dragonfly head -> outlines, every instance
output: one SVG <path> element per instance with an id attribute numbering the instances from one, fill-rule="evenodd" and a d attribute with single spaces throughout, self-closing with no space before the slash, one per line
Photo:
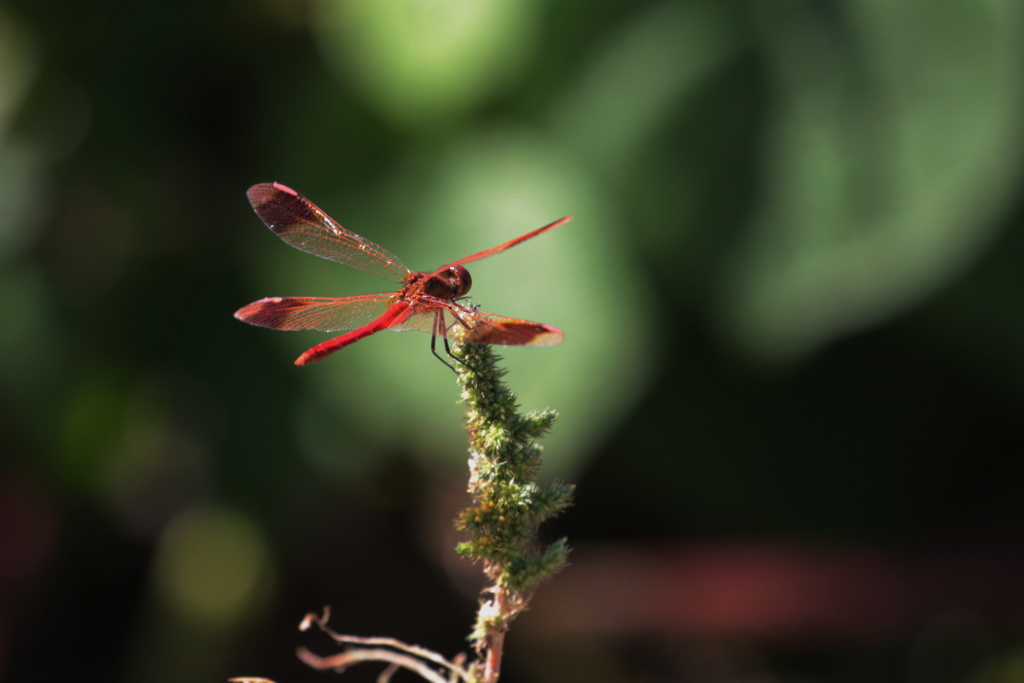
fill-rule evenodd
<path id="1" fill-rule="evenodd" d="M 471 289 L 472 279 L 468 271 L 462 265 L 453 265 L 441 269 L 430 275 L 423 285 L 424 292 L 431 296 L 446 300 L 453 300 L 463 296 Z"/>
<path id="2" fill-rule="evenodd" d="M 453 285 L 457 283 L 455 290 L 455 297 L 461 297 L 468 293 L 472 285 L 472 279 L 470 273 L 462 265 L 457 265 L 449 267 L 448 272 L 452 273 Z"/>

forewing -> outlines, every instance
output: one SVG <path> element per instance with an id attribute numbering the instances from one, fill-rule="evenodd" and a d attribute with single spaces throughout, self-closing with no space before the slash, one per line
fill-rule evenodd
<path id="1" fill-rule="evenodd" d="M 339 298 L 279 297 L 266 298 L 249 304 L 235 312 L 235 318 L 254 325 L 282 330 L 317 330 L 327 332 L 357 329 L 380 317 L 396 300 L 396 293 L 382 293 Z"/>
<path id="2" fill-rule="evenodd" d="M 572 220 L 573 216 L 568 216 L 509 241 L 491 248 L 463 258 L 446 266 L 459 265 L 478 260 L 506 250 L 520 243 L 547 231 L 551 230 Z"/>
<path id="3" fill-rule="evenodd" d="M 410 271 L 395 255 L 372 241 L 344 228 L 306 198 L 281 183 L 265 183 L 252 186 L 246 193 L 255 212 L 268 227 L 289 245 L 311 254 L 371 273 L 388 280 L 399 283 L 403 283 Z"/>

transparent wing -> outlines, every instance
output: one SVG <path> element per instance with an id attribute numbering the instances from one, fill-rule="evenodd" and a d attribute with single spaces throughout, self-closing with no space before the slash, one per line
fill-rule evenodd
<path id="1" fill-rule="evenodd" d="M 311 254 L 368 272 L 393 282 L 403 283 L 410 271 L 398 257 L 374 242 L 344 228 L 306 198 L 281 183 L 264 183 L 252 186 L 246 193 L 255 212 L 270 229 L 289 245 Z"/>
<path id="2" fill-rule="evenodd" d="M 266 298 L 246 305 L 235 313 L 235 318 L 254 325 L 282 330 L 317 330 L 327 332 L 357 329 L 377 319 L 398 299 L 395 292 L 336 298 L 281 297 Z"/>

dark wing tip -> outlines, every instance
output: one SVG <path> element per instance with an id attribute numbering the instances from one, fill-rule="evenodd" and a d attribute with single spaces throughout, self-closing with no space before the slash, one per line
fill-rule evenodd
<path id="1" fill-rule="evenodd" d="M 272 202 L 279 202 L 282 200 L 288 201 L 283 195 L 289 195 L 294 198 L 302 198 L 299 193 L 287 186 L 276 182 L 266 182 L 257 184 L 250 187 L 247 191 L 247 197 L 252 207 L 259 213 L 264 206 Z"/>
<path id="2" fill-rule="evenodd" d="M 281 321 L 281 309 L 284 301 L 283 297 L 268 297 L 248 304 L 239 309 L 234 313 L 234 317 L 239 320 L 254 325 L 266 327 L 276 327 Z"/>
<path id="3" fill-rule="evenodd" d="M 539 328 L 534 336 L 526 345 L 531 346 L 550 346 L 559 344 L 564 341 L 564 334 L 560 329 L 546 325 L 538 325 Z"/>
<path id="4" fill-rule="evenodd" d="M 279 234 L 293 229 L 298 222 L 321 222 L 324 217 L 320 216 L 317 209 L 299 193 L 280 183 L 259 183 L 249 188 L 247 196 L 254 211 L 271 230 Z"/>

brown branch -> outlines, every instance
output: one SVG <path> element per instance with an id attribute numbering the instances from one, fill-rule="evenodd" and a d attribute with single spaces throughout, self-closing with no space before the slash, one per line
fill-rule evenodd
<path id="1" fill-rule="evenodd" d="M 342 670 L 350 665 L 364 661 L 381 661 L 391 664 L 377 680 L 387 681 L 394 672 L 394 667 L 403 667 L 414 671 L 434 683 L 451 683 L 459 680 L 468 681 L 473 680 L 473 675 L 462 666 L 464 656 L 457 657 L 457 661 L 450 661 L 434 651 L 415 645 L 411 645 L 390 637 L 363 637 L 340 634 L 334 631 L 326 624 L 331 614 L 327 606 L 320 616 L 309 612 L 300 623 L 300 630 L 305 631 L 314 625 L 337 642 L 361 646 L 336 655 L 321 657 L 304 648 L 299 648 L 298 657 L 312 668 Z M 437 665 L 448 672 L 449 678 L 445 679 L 423 661 Z"/>
<path id="2" fill-rule="evenodd" d="M 481 641 L 478 652 L 484 659 L 484 668 L 481 683 L 496 683 L 500 675 L 505 637 L 509 623 L 514 616 L 509 613 L 507 590 L 500 586 L 495 585 L 488 589 L 492 594 L 490 604 L 482 605 L 480 609 L 481 614 L 495 615 L 494 623 Z"/>
<path id="3" fill-rule="evenodd" d="M 400 668 L 396 663 L 392 662 L 385 670 L 381 672 L 377 679 L 377 683 L 388 683 L 395 672 Z"/>
<path id="4" fill-rule="evenodd" d="M 312 668 L 322 670 L 333 669 L 339 673 L 352 664 L 369 661 L 387 662 L 392 667 L 401 667 L 411 670 L 432 683 L 450 683 L 447 679 L 429 666 L 421 659 L 388 649 L 380 648 L 373 649 L 363 648 L 349 650 L 345 652 L 325 657 L 321 657 L 300 646 L 297 651 L 298 658 Z"/>

